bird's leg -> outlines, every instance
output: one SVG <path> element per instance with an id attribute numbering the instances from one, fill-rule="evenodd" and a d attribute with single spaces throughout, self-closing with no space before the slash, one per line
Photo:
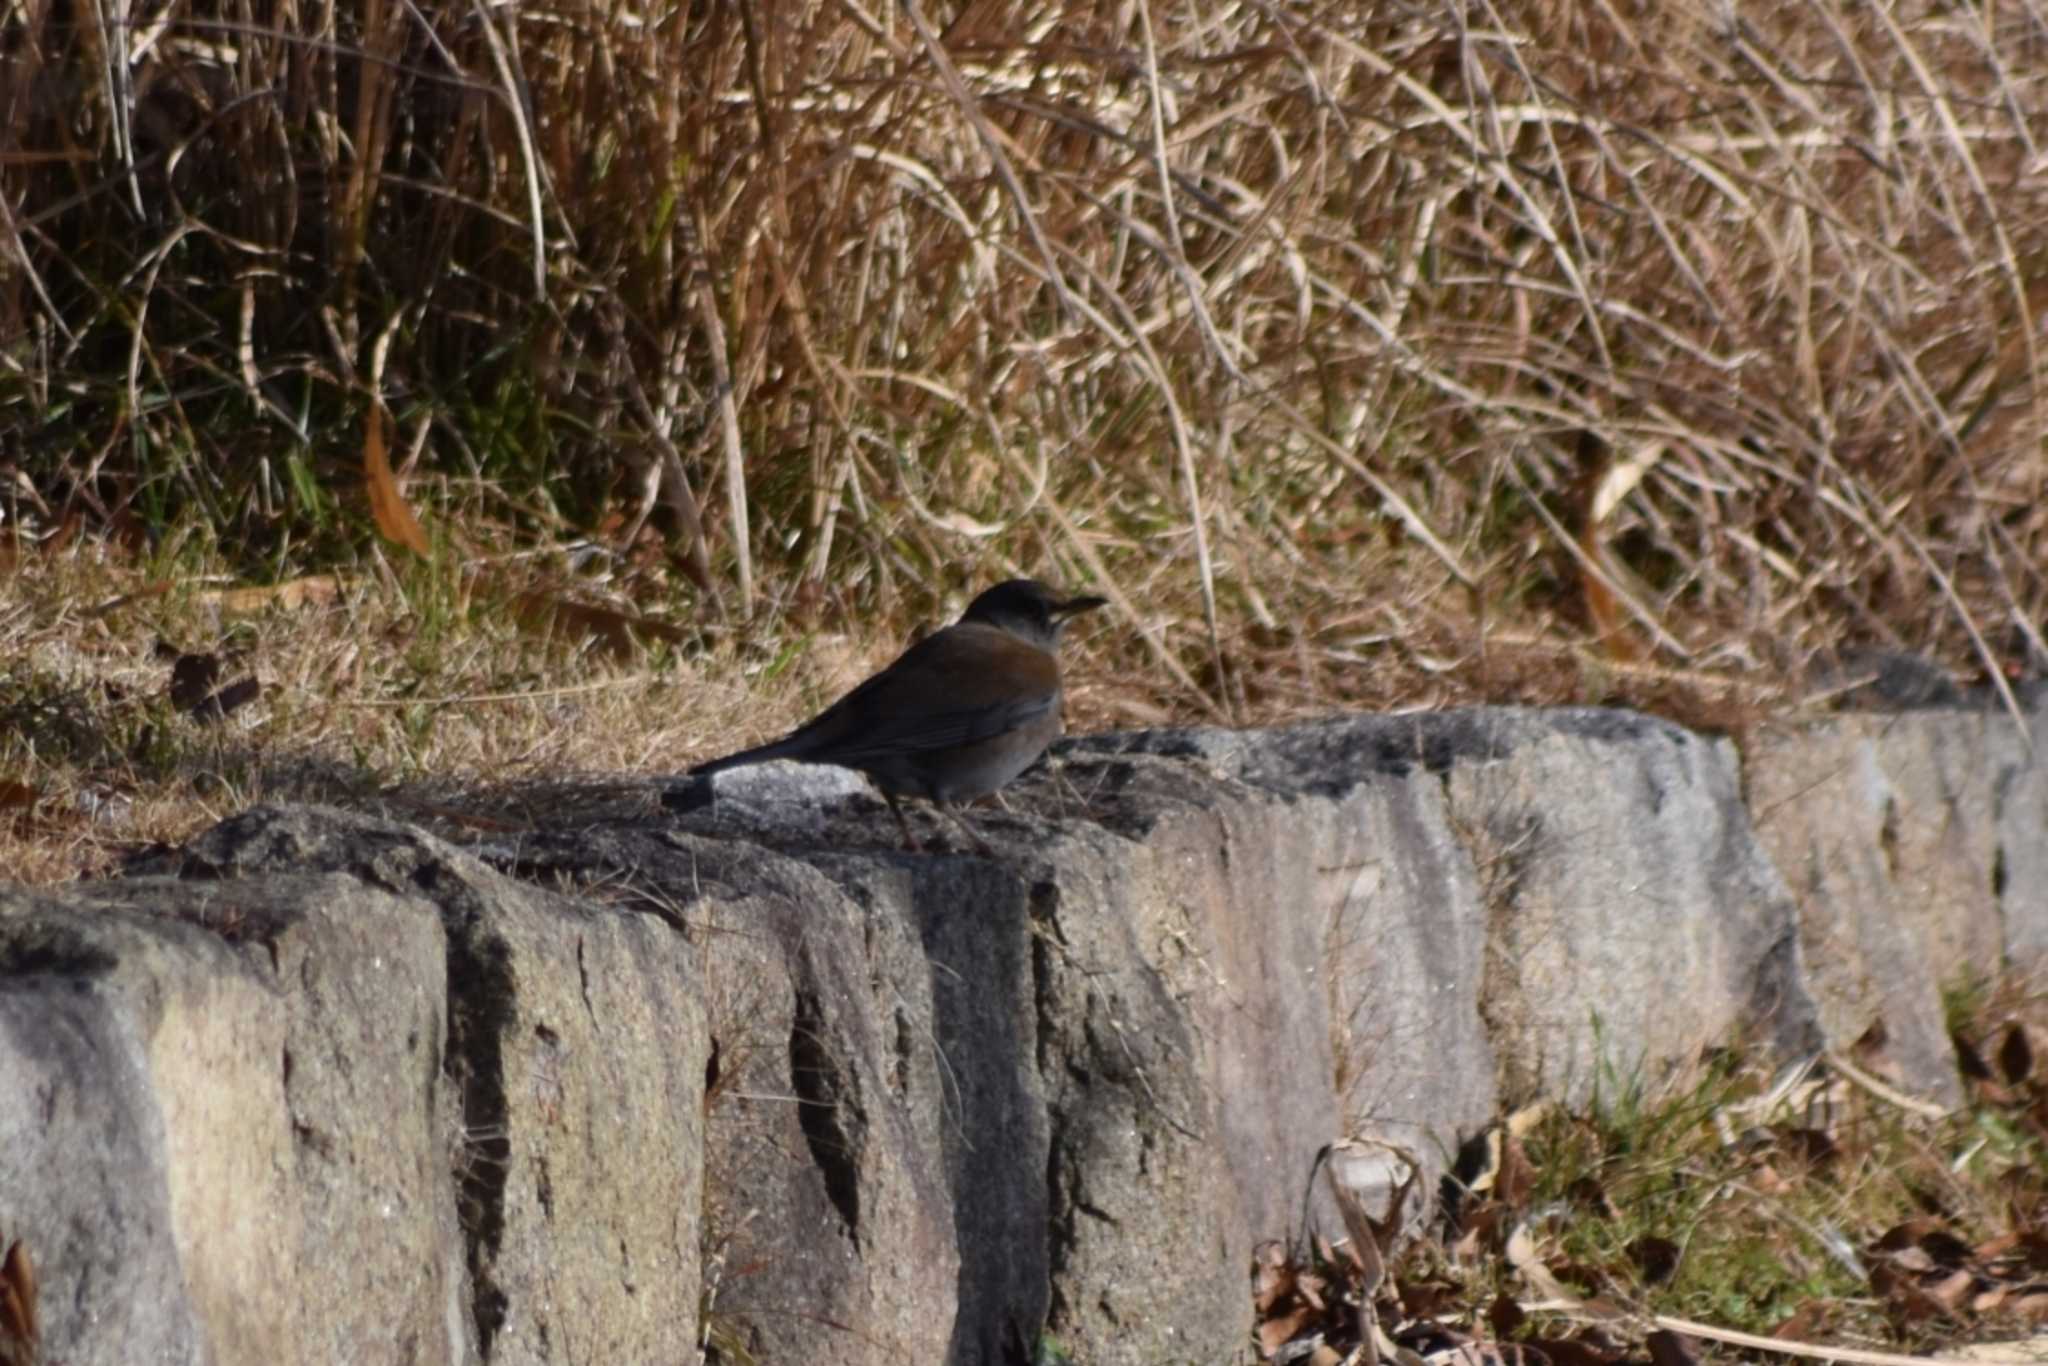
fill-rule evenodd
<path id="1" fill-rule="evenodd" d="M 1063 807 L 1062 815 L 1072 817 L 1074 806 L 1079 805 L 1085 815 L 1089 802 L 1065 775 L 1065 761 L 1054 762 L 1048 758 L 1048 770 Z"/>
<path id="2" fill-rule="evenodd" d="M 949 803 L 935 801 L 934 806 L 955 822 L 982 856 L 990 858 L 997 857 L 995 851 L 973 827 L 962 813 Z"/>
<path id="3" fill-rule="evenodd" d="M 922 853 L 924 849 L 917 839 L 899 802 L 895 795 L 885 791 L 883 794 L 902 831 L 907 851 Z"/>

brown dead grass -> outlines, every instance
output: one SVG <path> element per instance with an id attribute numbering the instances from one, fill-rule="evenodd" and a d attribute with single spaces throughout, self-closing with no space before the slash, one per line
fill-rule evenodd
<path id="1" fill-rule="evenodd" d="M 1799 1359 L 1907 1362 L 1981 1343 L 1977 1358 L 2017 1362 L 2039 1354 L 2048 1303 L 2048 988 L 2013 976 L 1951 994 L 1951 1024 L 1963 1063 L 1963 1102 L 1950 1112 L 1851 1077 L 1834 1057 L 1794 1065 L 1743 1045 L 1723 1049 L 1692 1076 L 1651 1090 L 1619 1077 L 1581 1110 L 1543 1104 L 1505 1117 L 1459 1155 L 1461 1194 L 1441 1228 L 1406 1228 L 1407 1246 L 1378 1280 L 1379 1257 L 1355 1255 L 1338 1231 L 1262 1246 L 1252 1271 L 1262 1361 L 1292 1342 L 1311 1361 L 1337 1362 L 1361 1336 L 1360 1302 L 1373 1302 L 1381 1331 L 1424 1356 L 1458 1346 L 1464 1359 L 1604 1366 Z M 1881 1044 L 1856 1050 L 1858 1071 L 1885 1070 Z"/>
<path id="2" fill-rule="evenodd" d="M 1315 9 L 1221 2 L 1160 9 L 999 1 L 937 11 L 816 4 L 632 10 L 560 0 L 502 12 L 375 5 L 254 23 L 207 0 L 176 0 L 136 33 L 99 31 L 81 11 L 15 8 L 0 24 L 0 178 L 14 250 L 0 254 L 0 449 L 22 474 L 8 496 L 30 534 L 182 510 L 265 539 L 265 564 L 292 566 L 288 538 L 369 524 L 343 489 L 370 399 L 396 415 L 392 455 L 433 522 L 474 518 L 462 481 L 482 476 L 492 521 L 542 544 L 588 530 L 621 547 L 652 513 L 677 574 L 657 605 L 701 622 L 800 613 L 819 599 L 895 635 L 942 597 L 1019 568 L 1090 581 L 1117 599 L 1128 673 L 1174 710 L 1243 720 L 1351 699 L 1432 702 L 1442 665 L 1492 655 L 1490 631 L 1532 638 L 1569 673 L 1573 651 L 1768 680 L 1847 640 L 1906 645 L 1987 674 L 2037 646 L 2048 551 L 2039 314 L 2048 298 L 2042 15 L 2025 5 L 1961 15 L 1942 5 L 1778 7 L 1731 21 L 1712 5 Z"/>
<path id="3" fill-rule="evenodd" d="M 359 772 L 364 783 L 657 766 L 775 730 L 995 579 L 1022 572 L 1087 584 L 1114 602 L 1075 644 L 1077 724 L 1276 720 L 1348 706 L 1417 707 L 1472 700 L 1628 702 L 1725 730 L 1795 698 L 1814 663 L 1857 643 L 1916 649 L 1967 680 L 2041 667 L 2048 556 L 2042 308 L 2048 304 L 2048 22 L 2032 7 L 1785 5 L 1733 18 L 1713 5 L 1319 9 L 1209 0 L 1182 6 L 752 4 L 646 9 L 552 0 L 508 10 L 370 5 L 258 16 L 210 0 L 174 0 L 130 32 L 63 5 L 0 12 L 0 502 L 11 549 L 0 628 L 23 647 L 14 690 L 81 689 L 132 775 L 151 703 L 153 634 L 208 651 L 230 632 L 187 592 L 89 619 L 95 601 L 201 575 L 257 586 L 338 571 L 342 598 L 251 632 L 266 720 L 218 800 L 276 790 L 285 753 Z M 32 785 L 63 782 L 32 726 L 14 763 Z M 436 570 L 392 569 L 379 532 L 438 555 Z M 614 646 L 540 645 L 535 615 Z"/>

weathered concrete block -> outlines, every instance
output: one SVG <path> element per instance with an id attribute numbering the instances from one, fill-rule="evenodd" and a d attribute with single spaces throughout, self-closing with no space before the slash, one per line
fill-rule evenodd
<path id="1" fill-rule="evenodd" d="M 1965 711 L 1925 711 L 1904 715 L 1853 714 L 1810 725 L 1772 730 L 1755 737 L 1746 760 L 1746 782 L 1755 829 L 1799 896 L 1806 972 L 1829 1039 L 1846 1044 L 1880 1022 L 1888 1039 L 1884 1053 L 1902 1082 L 1949 1104 L 1960 1096 L 1940 993 L 1966 977 L 1995 974 L 2006 960 L 2000 849 L 2024 866 L 2048 836 L 2039 828 L 2029 837 L 2011 823 L 2024 823 L 2026 802 L 2015 800 L 2003 834 L 1995 791 L 2001 766 L 2010 795 L 2038 793 L 2037 778 L 2009 718 Z"/>
<path id="2" fill-rule="evenodd" d="M 908 912 L 911 861 L 890 855 L 832 862 L 834 877 L 798 860 L 734 839 L 708 839 L 656 829 L 615 827 L 530 837 L 501 855 L 524 868 L 601 887 L 630 885 L 634 896 L 664 911 L 699 944 L 698 973 L 685 987 L 701 1006 L 718 1076 L 708 1092 L 703 1236 L 712 1342 L 762 1361 L 825 1359 L 849 1364 L 943 1358 L 954 1331 L 959 1260 L 940 1156 L 940 1129 L 954 1122 L 956 1079 L 945 1074 L 952 1042 L 933 1028 L 929 965 Z"/>
<path id="3" fill-rule="evenodd" d="M 1705 1048 L 1744 1030 L 1783 1047 L 1809 1045 L 1818 1039 L 1802 977 L 1793 901 L 1751 828 L 1741 802 L 1735 749 L 1650 717 L 1587 708 L 1546 713 L 1493 709 L 1446 719 L 1483 732 L 1494 758 L 1448 769 L 1449 820 L 1471 851 L 1489 921 L 1487 976 L 1476 1001 L 1501 1062 L 1502 1089 L 1517 1103 L 1545 1095 L 1575 1101 L 1694 1066 Z"/>
<path id="4" fill-rule="evenodd" d="M 104 1162 L 73 1162 L 67 1125 L 45 1123 L 0 1155 L 1 1221 L 38 1259 L 52 1350 L 68 1361 L 525 1361 L 674 1358 L 694 1349 L 705 1044 L 688 943 L 648 916 L 581 907 L 506 878 L 430 837 L 360 817 L 305 809 L 252 812 L 217 827 L 146 878 L 49 892 L 0 891 L 0 1009 L 10 1021 L 5 1069 L 93 1133 Z"/>
<path id="5" fill-rule="evenodd" d="M 42 1096 L 42 1108 L 0 1108 L 0 1183 L 10 1235 L 25 1238 L 42 1271 L 49 1355 L 67 1361 L 310 1361 L 365 1354 L 395 1360 L 462 1361 L 462 1334 L 450 1326 L 450 1263 L 460 1259 L 452 1219 L 440 1218 L 446 1166 L 429 1102 L 437 1069 L 441 978 L 430 914 L 340 876 L 296 875 L 242 890 L 153 879 L 52 893 L 0 894 L 0 1015 L 6 1016 L 4 1072 L 11 1094 Z"/>
<path id="6" fill-rule="evenodd" d="M 1734 1032 L 1802 1051 L 1887 1021 L 1902 1081 L 1937 1096 L 1955 1085 L 1938 1006 L 1944 980 L 2048 954 L 2048 780 L 2004 717 L 1854 717 L 1761 737 L 1738 767 L 1733 746 L 1626 712 L 1493 710 L 1346 719 L 1264 733 L 1181 731 L 1092 738 L 1067 747 L 1061 783 L 1033 775 L 973 821 L 998 852 L 963 857 L 957 833 L 923 821 L 934 851 L 908 856 L 879 802 L 785 771 L 722 806 L 702 784 L 664 814 L 495 838 L 469 854 L 403 826 L 313 809 L 244 814 L 123 882 L 0 897 L 0 1084 L 34 1103 L 0 1112 L 0 1232 L 26 1237 L 43 1271 L 53 1351 L 69 1362 L 688 1360 L 703 1328 L 727 1358 L 976 1365 L 1034 1354 L 1047 1338 L 1092 1364 L 1225 1359 L 1245 1341 L 1252 1245 L 1291 1232 L 1318 1148 L 1354 1132 L 1398 1143 L 1433 1177 L 1501 1103 L 1676 1078 Z"/>

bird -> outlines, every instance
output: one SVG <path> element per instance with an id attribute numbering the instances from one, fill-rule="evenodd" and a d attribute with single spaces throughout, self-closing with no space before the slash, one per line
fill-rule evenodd
<path id="1" fill-rule="evenodd" d="M 1106 605 L 1100 596 L 1066 596 L 1036 579 L 1013 579 L 988 588 L 973 600 L 959 620 L 911 645 L 899 658 L 812 719 L 776 740 L 697 765 L 689 773 L 701 777 L 776 759 L 835 765 L 862 772 L 880 789 L 902 829 L 907 849 L 922 850 L 898 801 L 905 796 L 929 800 L 943 811 L 997 791 L 1035 762 L 1061 732 L 1062 688 L 1057 649 L 1062 630 L 1074 617 Z M 987 844 L 968 829 L 979 849 L 988 853 Z"/>

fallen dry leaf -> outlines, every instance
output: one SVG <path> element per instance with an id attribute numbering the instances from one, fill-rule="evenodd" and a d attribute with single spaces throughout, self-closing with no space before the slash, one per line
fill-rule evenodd
<path id="1" fill-rule="evenodd" d="M 573 642 L 592 641 L 607 654 L 619 659 L 633 656 L 647 640 L 676 644 L 686 641 L 688 634 L 674 624 L 580 601 L 551 591 L 531 590 L 518 593 L 512 598 L 513 617 L 522 628 L 544 638 L 555 638 Z"/>
<path id="2" fill-rule="evenodd" d="M 1766 1336 L 1793 1342 L 1815 1341 L 1825 1330 L 1831 1315 L 1831 1307 L 1827 1302 L 1809 1299 L 1801 1304 L 1793 1314 L 1769 1329 Z"/>
<path id="3" fill-rule="evenodd" d="M 2031 1076 L 2034 1065 L 2034 1053 L 2024 1025 L 2016 1021 L 2009 1025 L 1999 1049 L 1998 1058 L 2001 1073 L 2008 1085 L 2019 1085 Z"/>
<path id="4" fill-rule="evenodd" d="M 223 686 L 216 686 L 226 666 L 221 657 L 215 654 L 178 653 L 175 657 L 168 692 L 169 700 L 176 709 L 201 721 L 216 721 L 260 695 L 260 683 L 252 676 L 247 676 Z"/>
<path id="5" fill-rule="evenodd" d="M 1960 1033 L 1950 1036 L 1959 1071 L 1966 1079 L 1974 1081 L 1989 1081 L 1992 1075 L 1989 1067 L 1973 1041 Z"/>
<path id="6" fill-rule="evenodd" d="M 366 413 L 363 452 L 364 480 L 374 522 L 380 534 L 388 541 L 412 551 L 423 559 L 431 557 L 431 546 L 419 521 L 403 497 L 389 462 L 384 431 L 386 416 L 381 402 L 372 401 Z"/>
<path id="7" fill-rule="evenodd" d="M 1921 1287 L 1926 1294 L 1948 1312 L 1953 1314 L 1961 1310 L 1969 1299 L 1976 1280 L 1970 1271 L 1958 1269 Z"/>
<path id="8" fill-rule="evenodd" d="M 1627 1254 L 1649 1284 L 1661 1284 L 1670 1280 L 1675 1274 L 1679 1263 L 1680 1249 L 1676 1243 L 1662 1237 L 1644 1236 L 1634 1240 L 1628 1245 Z"/>
<path id="9" fill-rule="evenodd" d="M 180 711 L 190 711 L 207 698 L 215 687 L 224 667 L 222 660 L 215 654 L 178 653 L 174 659 L 168 695 L 173 707 Z"/>
<path id="10" fill-rule="evenodd" d="M 340 598 L 341 582 L 335 576 L 324 574 L 298 578 L 274 585 L 252 586 L 207 590 L 194 595 L 196 600 L 231 616 L 248 616 L 270 608 L 288 611 L 331 605 Z"/>
<path id="11" fill-rule="evenodd" d="M 7 1366 L 29 1366 L 38 1359 L 41 1344 L 37 1285 L 32 1263 L 24 1242 L 16 1239 L 8 1248 L 4 1260 L 0 1260 L 0 1362 Z"/>
<path id="12" fill-rule="evenodd" d="M 1268 1240 L 1254 1249 L 1254 1307 L 1262 1317 L 1293 1292 L 1296 1276 L 1295 1268 L 1287 1258 L 1285 1246 L 1277 1240 Z"/>
<path id="13" fill-rule="evenodd" d="M 1263 1321 L 1258 1327 L 1257 1336 L 1262 1356 L 1269 1359 L 1306 1327 L 1313 1317 L 1312 1311 L 1305 1306 L 1299 1306 L 1285 1314 Z"/>
<path id="14" fill-rule="evenodd" d="M 1696 1344 L 1686 1335 L 1661 1329 L 1648 1333 L 1645 1344 L 1656 1366 L 1700 1366 L 1700 1357 Z"/>

